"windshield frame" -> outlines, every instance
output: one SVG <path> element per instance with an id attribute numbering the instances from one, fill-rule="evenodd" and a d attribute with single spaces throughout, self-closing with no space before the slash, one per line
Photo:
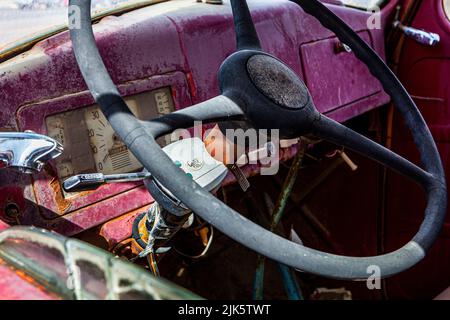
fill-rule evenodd
<path id="1" fill-rule="evenodd" d="M 9 43 L 2 47 L 0 47 L 0 64 L 32 48 L 36 44 L 41 41 L 58 34 L 68 30 L 68 24 L 62 24 L 47 28 L 30 35 Z M 127 3 L 96 13 L 92 15 L 92 23 L 95 23 L 107 16 L 115 15 L 119 15 L 145 7 L 168 1 L 170 0 L 142 0 L 138 2 Z"/>
<path id="2" fill-rule="evenodd" d="M 374 10 L 374 9 L 383 7 L 385 4 L 389 2 L 389 0 L 340 0 L 343 4 L 344 6 L 362 10 L 369 11 Z M 369 5 L 370 2 L 370 7 Z"/>

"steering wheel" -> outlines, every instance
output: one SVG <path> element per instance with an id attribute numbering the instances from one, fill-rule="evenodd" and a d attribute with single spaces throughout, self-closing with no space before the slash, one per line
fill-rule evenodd
<path id="1" fill-rule="evenodd" d="M 69 21 L 80 18 L 77 28 L 71 28 L 70 32 L 77 62 L 91 93 L 115 131 L 131 151 L 154 178 L 194 212 L 234 240 L 255 251 L 274 260 L 303 271 L 323 276 L 340 279 L 368 279 L 370 266 L 378 266 L 382 277 L 392 276 L 413 266 L 424 258 L 427 251 L 436 239 L 444 223 L 447 201 L 446 181 L 440 157 L 428 127 L 410 96 L 396 77 L 379 56 L 345 23 L 317 0 L 294 0 L 304 11 L 318 19 L 323 26 L 334 32 L 341 41 L 349 46 L 360 60 L 366 64 L 373 75 L 380 81 L 402 115 L 414 138 L 415 145 L 420 152 L 423 169 L 376 143 L 319 113 L 315 107 L 305 84 L 291 69 L 275 57 L 263 52 L 247 4 L 245 0 L 231 0 L 238 49 L 223 62 L 218 73 L 221 95 L 207 101 L 149 121 L 141 121 L 132 114 L 111 79 L 98 51 L 91 26 L 90 0 L 70 0 Z M 378 256 L 364 257 L 354 257 L 329 254 L 294 243 L 275 234 L 250 221 L 203 189 L 181 171 L 160 148 L 154 139 L 170 133 L 179 128 L 189 128 L 197 121 L 212 123 L 233 120 L 245 120 L 257 129 L 278 129 L 283 138 L 293 138 L 308 134 L 312 134 L 366 156 L 420 184 L 427 195 L 427 205 L 424 218 L 419 230 L 412 240 L 396 251 Z"/>

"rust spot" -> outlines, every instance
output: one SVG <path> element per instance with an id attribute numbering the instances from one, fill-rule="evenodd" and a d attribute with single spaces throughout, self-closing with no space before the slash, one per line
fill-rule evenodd
<path id="1" fill-rule="evenodd" d="M 104 225 L 100 228 L 99 235 L 105 239 L 109 246 L 110 250 L 114 248 L 116 245 L 130 237 L 132 232 L 132 226 L 135 218 L 140 214 L 147 211 L 150 205 L 146 205 L 146 206 L 139 208 L 120 216 L 113 219 L 103 224 Z"/>
<path id="2" fill-rule="evenodd" d="M 64 214 L 70 207 L 71 206 L 71 202 L 65 199 L 63 195 L 61 187 L 59 182 L 56 178 L 51 180 L 50 185 L 54 192 L 54 198 L 58 209 L 58 213 Z"/>
<path id="3" fill-rule="evenodd" d="M 177 101 L 178 97 L 177 90 L 173 87 L 171 87 L 171 93 L 174 101 Z"/>
<path id="4" fill-rule="evenodd" d="M 191 97 L 194 98 L 197 96 L 197 89 L 193 76 L 191 72 L 190 72 L 186 75 L 189 88 L 190 94 L 191 92 Z"/>

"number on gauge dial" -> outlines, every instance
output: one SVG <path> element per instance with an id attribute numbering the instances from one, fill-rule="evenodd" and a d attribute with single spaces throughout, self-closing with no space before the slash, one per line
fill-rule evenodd
<path id="1" fill-rule="evenodd" d="M 141 166 L 141 165 L 115 133 L 105 117 L 98 107 L 94 107 L 86 109 L 85 116 L 85 121 L 91 149 L 97 170 L 102 173 L 109 174 L 119 172 L 124 172 L 138 170 Z"/>

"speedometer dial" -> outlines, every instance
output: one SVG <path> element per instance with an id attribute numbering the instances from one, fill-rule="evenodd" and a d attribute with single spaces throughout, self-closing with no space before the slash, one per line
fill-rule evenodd
<path id="1" fill-rule="evenodd" d="M 97 171 L 106 174 L 121 172 L 125 172 L 138 170 L 141 166 L 138 161 L 116 134 L 101 111 L 98 107 L 91 107 L 86 110 L 85 115 L 85 121 L 90 144 L 91 151 L 93 155 Z M 133 113 L 136 113 L 135 108 L 132 108 Z"/>
<path id="2" fill-rule="evenodd" d="M 65 128 L 64 117 L 60 116 L 55 116 L 57 117 L 47 118 L 47 124 L 48 132 L 49 136 L 57 141 L 62 145 L 67 145 L 67 140 Z M 74 169 L 70 160 L 70 157 L 68 157 L 64 153 L 61 157 L 60 161 L 57 162 L 57 170 L 60 176 L 66 177 L 74 174 Z"/>
<path id="3" fill-rule="evenodd" d="M 62 179 L 75 174 L 99 172 L 106 174 L 125 173 L 139 170 L 143 167 L 116 134 L 98 106 L 92 106 L 68 111 L 47 117 L 46 122 L 48 134 L 63 145 L 65 152 L 55 160 L 58 177 Z M 142 120 L 148 120 L 175 111 L 170 88 L 167 87 L 126 97 L 125 100 L 130 109 L 136 117 Z M 163 137 L 157 140 L 163 145 L 171 142 Z"/>
<path id="4" fill-rule="evenodd" d="M 155 99 L 157 107 L 158 113 L 159 115 L 163 115 L 171 113 L 173 111 L 173 107 L 171 103 L 171 98 L 169 93 L 165 90 L 160 90 L 162 91 L 155 92 Z"/>

